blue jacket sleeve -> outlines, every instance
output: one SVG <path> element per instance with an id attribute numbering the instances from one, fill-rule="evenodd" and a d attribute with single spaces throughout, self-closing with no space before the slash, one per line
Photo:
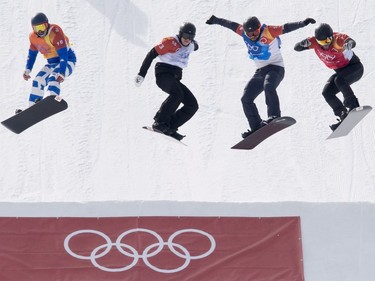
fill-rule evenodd
<path id="1" fill-rule="evenodd" d="M 36 60 L 36 59 L 38 52 L 39 51 L 36 51 L 29 49 L 28 56 L 26 64 L 26 69 L 29 69 L 31 71 Z"/>
<path id="2" fill-rule="evenodd" d="M 65 78 L 65 73 L 67 65 L 68 56 L 68 52 L 66 47 L 58 50 L 57 51 L 58 54 L 60 59 L 60 72 L 58 73 L 62 74 Z"/>

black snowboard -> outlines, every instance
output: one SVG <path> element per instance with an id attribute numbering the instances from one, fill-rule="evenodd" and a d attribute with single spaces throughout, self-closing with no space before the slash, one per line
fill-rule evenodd
<path id="1" fill-rule="evenodd" d="M 4 126 L 13 132 L 18 134 L 41 121 L 47 118 L 68 108 L 67 102 L 57 96 L 52 96 L 52 95 L 43 99 L 39 102 L 34 105 L 15 115 L 1 122 Z"/>
<path id="2" fill-rule="evenodd" d="M 268 124 L 262 127 L 232 147 L 230 148 L 234 149 L 237 149 L 250 150 L 254 148 L 267 138 L 280 131 L 296 123 L 296 121 L 293 117 L 283 116 L 285 117 L 280 117 L 273 120 Z"/>

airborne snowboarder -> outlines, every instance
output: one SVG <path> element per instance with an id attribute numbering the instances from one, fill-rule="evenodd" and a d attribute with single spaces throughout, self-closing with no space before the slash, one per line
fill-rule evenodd
<path id="1" fill-rule="evenodd" d="M 196 27 L 191 22 L 187 22 L 180 26 L 178 35 L 170 37 L 164 38 L 161 43 L 152 48 L 146 56 L 143 62 L 138 74 L 135 79 L 135 84 L 139 87 L 142 83 L 153 60 L 159 56 L 160 62 L 156 63 L 155 67 L 156 85 L 169 95 L 162 104 L 159 110 L 154 117 L 155 122 L 153 123 L 152 128 L 176 139 L 180 140 L 185 137 L 176 131 L 184 124 L 195 114 L 198 109 L 198 104 L 196 99 L 192 92 L 181 82 L 182 76 L 182 70 L 187 67 L 190 54 L 194 51 L 198 50 L 198 43 L 194 40 L 196 33 Z M 182 102 L 183 105 L 180 109 L 179 107 Z"/>
<path id="2" fill-rule="evenodd" d="M 262 24 L 256 16 L 251 17 L 241 24 L 217 17 L 213 15 L 205 22 L 210 25 L 217 24 L 230 29 L 243 38 L 248 50 L 249 58 L 254 61 L 257 68 L 255 73 L 246 86 L 241 100 L 244 112 L 246 116 L 251 130 L 242 133 L 242 137 L 245 138 L 266 124 L 281 116 L 279 100 L 276 89 L 284 78 L 284 64 L 280 48 L 281 41 L 279 36 L 306 26 L 316 22 L 313 18 L 308 18 L 299 22 L 287 23 L 283 25 L 277 26 Z M 263 90 L 265 92 L 268 117 L 267 121 L 262 121 L 255 103 L 253 102 L 256 98 Z"/>
<path id="3" fill-rule="evenodd" d="M 295 45 L 294 50 L 299 51 L 313 49 L 321 61 L 329 68 L 334 70 L 335 72 L 327 81 L 323 89 L 322 95 L 337 117 L 339 122 L 330 126 L 333 132 L 337 128 L 352 109 L 359 107 L 359 102 L 350 85 L 361 79 L 364 72 L 364 68 L 360 60 L 355 54 L 352 49 L 356 46 L 356 42 L 346 34 L 334 32 L 329 24 L 321 23 L 315 30 L 315 36 L 303 40 Z M 337 96 L 338 92 L 342 92 L 344 99 L 343 103 Z"/>
<path id="4" fill-rule="evenodd" d="M 37 74 L 32 83 L 32 88 L 29 97 L 29 106 L 31 106 L 42 99 L 44 96 L 44 90 L 46 89 L 48 95 L 58 96 L 60 93 L 60 85 L 66 78 L 72 74 L 76 63 L 76 57 L 74 52 L 70 46 L 69 39 L 58 25 L 49 23 L 47 16 L 43 13 L 37 13 L 31 20 L 32 29 L 33 29 L 29 36 L 30 44 L 26 66 L 22 77 L 27 81 L 31 78 L 30 74 L 33 68 L 38 52 L 42 53 L 45 59 L 47 59 L 47 63 Z M 19 113 L 21 110 L 17 108 L 16 113 Z"/>

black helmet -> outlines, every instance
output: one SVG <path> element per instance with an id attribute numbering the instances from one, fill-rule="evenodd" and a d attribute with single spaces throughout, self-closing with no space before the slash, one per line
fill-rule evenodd
<path id="1" fill-rule="evenodd" d="M 258 18 L 254 16 L 252 17 L 251 17 L 244 22 L 243 25 L 244 30 L 246 33 L 255 31 L 256 30 L 259 28 L 260 28 L 261 24 Z"/>
<path id="2" fill-rule="evenodd" d="M 43 13 L 37 13 L 31 20 L 31 24 L 33 28 L 35 34 L 39 37 L 44 37 L 48 33 L 49 25 L 47 16 Z"/>
<path id="3" fill-rule="evenodd" d="M 31 25 L 33 26 L 45 23 L 48 23 L 48 19 L 46 15 L 43 13 L 38 13 L 33 17 L 32 17 L 31 21 Z"/>
<path id="4" fill-rule="evenodd" d="M 184 24 L 180 26 L 179 33 L 179 37 L 181 38 L 193 40 L 195 37 L 196 32 L 196 28 L 195 25 L 189 22 L 185 22 Z"/>
<path id="5" fill-rule="evenodd" d="M 322 22 L 315 30 L 315 38 L 318 40 L 325 40 L 333 36 L 333 31 L 329 24 L 323 23 Z"/>

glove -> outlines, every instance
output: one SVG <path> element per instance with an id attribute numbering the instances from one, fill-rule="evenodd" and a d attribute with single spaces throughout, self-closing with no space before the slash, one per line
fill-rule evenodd
<path id="1" fill-rule="evenodd" d="M 210 25 L 218 23 L 217 22 L 218 18 L 213 15 L 206 21 L 206 24 Z"/>
<path id="2" fill-rule="evenodd" d="M 29 81 L 27 80 L 31 78 L 30 74 L 31 70 L 27 69 L 26 69 L 23 74 L 23 76 L 24 80 Z"/>
<path id="3" fill-rule="evenodd" d="M 302 40 L 299 45 L 305 48 L 308 48 L 311 44 L 311 42 L 307 39 L 303 40 Z"/>
<path id="4" fill-rule="evenodd" d="M 308 24 L 315 24 L 316 22 L 316 20 L 312 18 L 306 18 L 303 22 L 306 27 Z"/>
<path id="5" fill-rule="evenodd" d="M 135 81 L 135 86 L 140 87 L 144 80 L 144 77 L 140 76 L 142 75 L 137 75 L 135 78 L 134 83 Z"/>
<path id="6" fill-rule="evenodd" d="M 60 73 L 59 73 L 56 79 L 57 82 L 62 83 L 65 79 L 65 77 Z"/>
<path id="7" fill-rule="evenodd" d="M 199 48 L 199 46 L 196 40 L 193 40 L 194 47 L 194 51 L 197 51 Z"/>
<path id="8" fill-rule="evenodd" d="M 350 50 L 354 48 L 356 44 L 354 40 L 350 39 L 349 39 L 345 42 L 344 47 L 345 49 Z"/>
<path id="9" fill-rule="evenodd" d="M 307 39 L 305 39 L 300 42 L 296 43 L 294 47 L 294 50 L 299 52 L 302 51 L 307 50 L 311 44 L 311 42 Z"/>

